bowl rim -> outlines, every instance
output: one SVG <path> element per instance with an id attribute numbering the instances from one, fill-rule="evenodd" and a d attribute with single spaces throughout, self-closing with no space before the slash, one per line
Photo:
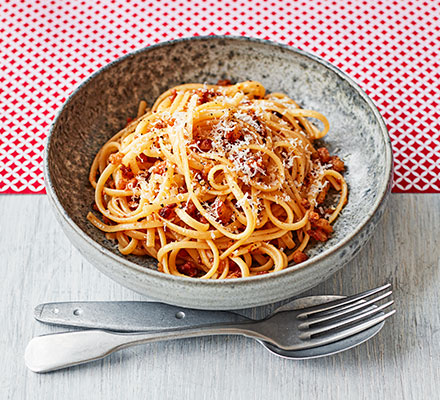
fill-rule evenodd
<path id="1" fill-rule="evenodd" d="M 384 119 L 371 99 L 366 93 L 351 77 L 329 62 L 318 56 L 292 46 L 268 40 L 244 36 L 226 35 L 208 35 L 181 38 L 158 43 L 128 53 L 110 62 L 93 73 L 80 83 L 71 93 L 58 110 L 49 130 L 44 151 L 43 172 L 47 195 L 54 208 L 72 230 L 97 251 L 126 267 L 146 275 L 156 280 L 169 281 L 187 286 L 220 287 L 233 287 L 237 286 L 255 284 L 281 278 L 286 275 L 292 274 L 299 270 L 309 267 L 344 247 L 366 226 L 385 200 L 391 187 L 393 172 L 393 159 L 391 141 Z M 227 40 L 245 43 L 247 42 L 265 45 L 282 49 L 286 51 L 295 53 L 320 64 L 335 73 L 352 87 L 366 103 L 377 121 L 385 144 L 385 177 L 379 187 L 379 193 L 373 206 L 352 232 L 334 245 L 302 263 L 272 273 L 243 278 L 236 278 L 221 280 L 204 280 L 167 274 L 138 264 L 125 258 L 121 255 L 114 253 L 94 240 L 83 231 L 72 219 L 61 204 L 54 188 L 49 170 L 49 154 L 53 132 L 65 108 L 73 101 L 77 94 L 93 80 L 96 76 L 109 69 L 140 53 L 147 53 L 162 47 L 173 46 L 177 43 L 196 41 L 205 42 Z"/>

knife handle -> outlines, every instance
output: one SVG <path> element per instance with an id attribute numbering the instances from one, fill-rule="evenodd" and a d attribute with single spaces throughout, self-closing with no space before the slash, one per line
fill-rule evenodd
<path id="1" fill-rule="evenodd" d="M 35 318 L 41 322 L 58 325 L 88 328 L 104 329 L 122 332 L 157 331 L 175 329 L 185 329 L 196 328 L 208 325 L 219 325 L 252 322 L 252 320 L 236 313 L 225 311 L 216 311 L 198 310 L 174 306 L 156 302 L 128 301 L 115 301 L 92 302 L 87 301 L 83 302 L 69 302 L 47 303 L 38 305 L 34 311 Z"/>

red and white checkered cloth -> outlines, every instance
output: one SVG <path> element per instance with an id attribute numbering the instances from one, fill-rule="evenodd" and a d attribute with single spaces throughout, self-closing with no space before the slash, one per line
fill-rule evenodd
<path id="1" fill-rule="evenodd" d="M 195 35 L 221 34 L 242 35 L 267 39 L 291 45 L 316 54 L 331 62 L 353 77 L 375 102 L 386 120 L 393 143 L 395 162 L 394 192 L 440 192 L 440 1 L 337 0 L 333 1 L 306 0 L 302 1 L 245 1 L 221 0 L 177 1 L 105 0 L 85 1 L 63 0 L 0 0 L 0 193 L 44 193 L 42 170 L 42 155 L 44 140 L 56 111 L 73 89 L 90 74 L 107 63 L 133 50 L 166 40 Z"/>

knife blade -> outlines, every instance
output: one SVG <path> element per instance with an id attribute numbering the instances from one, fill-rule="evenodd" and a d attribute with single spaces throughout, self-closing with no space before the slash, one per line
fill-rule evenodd
<path id="1" fill-rule="evenodd" d="M 169 305 L 157 302 L 135 301 L 101 301 L 95 302 L 86 301 L 82 302 L 59 302 L 39 304 L 34 310 L 34 316 L 38 321 L 55 325 L 103 329 L 125 332 L 167 330 L 193 328 L 212 324 L 241 323 L 252 322 L 252 320 L 236 313 L 225 311 L 211 311 L 191 309 Z"/>

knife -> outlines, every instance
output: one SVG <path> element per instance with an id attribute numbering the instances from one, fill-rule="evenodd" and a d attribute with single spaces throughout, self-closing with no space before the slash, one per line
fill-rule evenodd
<path id="1" fill-rule="evenodd" d="M 103 329 L 124 332 L 151 331 L 196 328 L 206 325 L 253 322 L 253 320 L 233 312 L 223 311 L 199 310 L 173 306 L 157 302 L 135 301 L 101 301 L 95 302 L 86 301 L 82 302 L 64 302 L 46 303 L 36 306 L 34 310 L 34 316 L 38 321 L 50 324 L 75 327 Z"/>
<path id="2" fill-rule="evenodd" d="M 254 320 L 232 311 L 220 311 L 189 309 L 157 302 L 145 301 L 84 301 L 82 302 L 64 302 L 44 303 L 35 307 L 34 316 L 38 321 L 49 324 L 71 327 L 76 327 L 102 329 L 123 332 L 151 331 L 181 329 L 190 329 L 212 324 L 239 323 L 253 322 Z M 276 308 L 271 314 L 304 308 L 314 304 L 320 304 L 334 300 L 334 296 L 314 296 L 295 299 Z"/>

